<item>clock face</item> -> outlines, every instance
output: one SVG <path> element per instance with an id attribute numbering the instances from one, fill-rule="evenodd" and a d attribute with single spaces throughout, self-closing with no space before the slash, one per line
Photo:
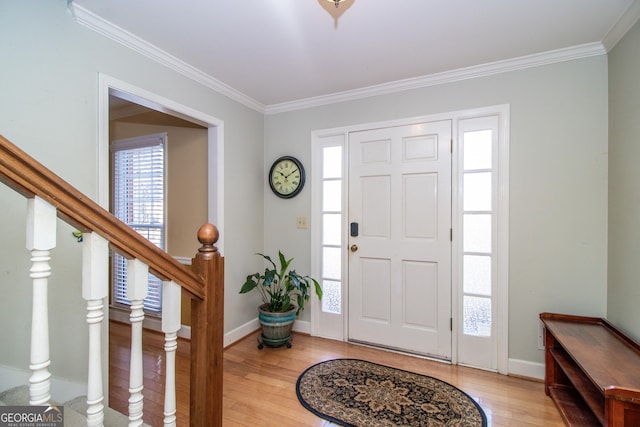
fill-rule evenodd
<path id="1" fill-rule="evenodd" d="M 305 181 L 305 174 L 304 169 L 300 161 L 293 157 L 289 156 L 285 156 L 276 160 L 272 166 L 269 175 L 269 180 L 270 186 L 276 195 L 283 198 L 291 198 L 298 194 L 303 188 Z"/>

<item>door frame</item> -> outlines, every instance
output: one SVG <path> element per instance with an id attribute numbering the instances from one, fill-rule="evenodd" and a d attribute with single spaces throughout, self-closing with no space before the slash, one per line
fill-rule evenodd
<path id="1" fill-rule="evenodd" d="M 386 121 L 365 123 L 312 131 L 311 136 L 312 170 L 311 223 L 311 276 L 322 277 L 321 261 L 322 257 L 322 199 L 322 148 L 326 145 L 339 145 L 343 146 L 342 155 L 342 284 L 341 319 L 323 319 L 321 302 L 314 299 L 310 305 L 310 330 L 312 335 L 344 341 L 348 341 L 348 255 L 347 251 L 348 207 L 349 196 L 348 191 L 348 140 L 350 132 L 360 131 L 385 127 L 409 125 L 413 123 L 446 120 L 452 120 L 452 221 L 453 227 L 451 287 L 452 336 L 451 363 L 458 364 L 458 343 L 462 328 L 461 315 L 462 281 L 461 272 L 462 261 L 459 232 L 462 217 L 461 200 L 462 181 L 459 160 L 458 133 L 458 120 L 487 116 L 498 116 L 500 125 L 498 156 L 498 216 L 497 267 L 496 277 L 497 283 L 495 320 L 496 324 L 496 339 L 497 371 L 502 374 L 508 374 L 508 349 L 509 327 L 508 319 L 509 211 L 509 138 L 510 106 L 506 104 Z M 324 324 L 338 325 L 341 330 L 328 333 L 322 329 Z"/>
<path id="2" fill-rule="evenodd" d="M 98 188 L 97 203 L 108 210 L 109 199 L 109 96 L 113 95 L 139 105 L 198 124 L 208 129 L 208 222 L 215 225 L 220 229 L 224 229 L 224 163 L 224 122 L 217 118 L 146 90 L 101 73 L 99 77 L 98 112 L 98 156 L 97 175 Z M 224 238 L 222 234 L 216 245 L 221 253 L 224 253 Z"/>
<path id="3" fill-rule="evenodd" d="M 98 73 L 98 120 L 96 181 L 97 185 L 97 203 L 105 209 L 109 210 L 110 181 L 109 164 L 110 153 L 109 148 L 109 96 L 113 95 L 126 100 L 200 125 L 208 129 L 208 211 L 207 215 L 209 223 L 214 224 L 220 229 L 224 230 L 224 122 L 217 118 L 131 84 L 101 73 Z M 102 360 L 109 361 L 109 322 L 105 321 L 103 325 L 102 334 Z M 105 404 L 108 404 L 109 375 L 108 374 L 109 364 L 105 363 L 103 367 L 103 390 L 105 398 Z M 221 254 L 224 254 L 224 233 L 222 233 L 219 240 L 216 244 Z"/>

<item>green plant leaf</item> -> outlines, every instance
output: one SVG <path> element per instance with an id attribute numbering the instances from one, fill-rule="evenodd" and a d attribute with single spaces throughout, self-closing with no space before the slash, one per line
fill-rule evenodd
<path id="1" fill-rule="evenodd" d="M 247 293 L 254 289 L 258 284 L 258 281 L 260 277 L 256 272 L 256 274 L 247 276 L 246 281 L 243 285 L 239 293 L 244 294 L 242 293 Z"/>
<path id="2" fill-rule="evenodd" d="M 278 256 L 279 267 L 275 264 L 271 257 L 257 252 L 269 265 L 265 269 L 263 274 L 257 273 L 247 276 L 247 280 L 242 287 L 240 293 L 246 293 L 256 288 L 260 291 L 263 302 L 271 312 L 285 312 L 291 309 L 292 301 L 297 301 L 296 316 L 303 310 L 306 302 L 310 300 L 311 293 L 310 290 L 312 281 L 318 298 L 322 298 L 322 290 L 318 282 L 314 279 L 307 275 L 300 275 L 293 269 L 289 269 L 294 258 L 287 259 L 280 250 Z"/>

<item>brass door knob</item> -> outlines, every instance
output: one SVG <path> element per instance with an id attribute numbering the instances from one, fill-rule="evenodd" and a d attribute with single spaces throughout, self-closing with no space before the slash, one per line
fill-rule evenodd
<path id="1" fill-rule="evenodd" d="M 356 244 L 352 244 L 354 245 L 351 245 L 350 249 L 352 252 L 356 252 L 358 250 L 358 246 Z"/>

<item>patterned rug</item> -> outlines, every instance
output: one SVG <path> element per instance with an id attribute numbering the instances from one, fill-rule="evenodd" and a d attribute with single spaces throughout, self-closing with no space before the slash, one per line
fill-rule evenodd
<path id="1" fill-rule="evenodd" d="M 299 400 L 303 406 L 318 416 L 337 424 L 348 427 L 409 426 L 461 426 L 486 427 L 487 423 L 486 417 L 481 407 L 463 391 L 447 383 L 431 377 L 413 373 L 361 360 L 349 359 L 337 359 L 319 363 L 308 368 L 298 379 L 296 389 Z"/>

